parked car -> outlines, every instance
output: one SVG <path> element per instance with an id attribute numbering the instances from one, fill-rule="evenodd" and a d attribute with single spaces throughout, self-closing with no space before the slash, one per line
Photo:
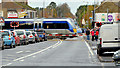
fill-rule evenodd
<path id="1" fill-rule="evenodd" d="M 21 43 L 20 42 L 20 38 L 19 37 L 15 31 L 12 31 L 13 35 L 13 36 L 15 39 L 15 43 L 16 45 L 20 45 Z"/>
<path id="2" fill-rule="evenodd" d="M 118 28 L 120 23 L 115 23 L 113 24 L 102 25 L 99 32 L 99 37 L 97 50 L 97 54 L 100 56 L 105 52 L 114 52 L 120 49 L 120 44 L 119 46 L 120 42 L 119 40 L 120 40 L 119 34 L 120 30 Z"/>
<path id="3" fill-rule="evenodd" d="M 14 39 L 13 35 L 10 30 L 0 30 L 2 32 L 2 36 L 4 43 L 3 42 L 4 46 L 10 46 L 10 48 L 15 48 L 16 47 L 15 43 L 15 39 Z"/>
<path id="4" fill-rule="evenodd" d="M 31 42 L 35 43 L 35 37 L 32 33 L 32 31 L 26 31 L 26 33 L 29 39 L 29 42 Z"/>
<path id="5" fill-rule="evenodd" d="M 2 36 L 2 32 L 0 32 L 0 46 L 1 50 L 4 50 L 3 40 Z"/>
<path id="6" fill-rule="evenodd" d="M 32 31 L 34 32 L 31 33 L 35 36 L 35 41 L 38 42 L 41 40 L 39 38 L 37 32 Z"/>
<path id="7" fill-rule="evenodd" d="M 25 30 L 14 30 L 17 34 L 19 36 L 20 40 L 21 43 L 26 45 L 29 44 L 29 39 L 28 38 Z"/>
<path id="8" fill-rule="evenodd" d="M 120 64 L 120 50 L 119 50 L 115 52 L 112 58 L 114 59 L 112 60 L 114 60 L 116 65 L 119 64 Z"/>
<path id="9" fill-rule="evenodd" d="M 44 30 L 38 30 L 36 31 L 41 42 L 42 41 L 47 41 L 47 39 L 46 34 Z"/>

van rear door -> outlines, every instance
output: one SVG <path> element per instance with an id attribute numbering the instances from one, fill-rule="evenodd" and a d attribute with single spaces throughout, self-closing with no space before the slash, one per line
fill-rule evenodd
<path id="1" fill-rule="evenodd" d="M 120 47 L 120 44 L 119 46 L 120 42 L 119 40 L 120 38 L 118 35 L 118 31 L 119 33 L 118 28 L 118 24 L 113 24 L 111 25 L 106 25 L 101 28 L 100 32 L 101 34 L 100 35 L 102 39 L 103 42 L 102 47 Z"/>

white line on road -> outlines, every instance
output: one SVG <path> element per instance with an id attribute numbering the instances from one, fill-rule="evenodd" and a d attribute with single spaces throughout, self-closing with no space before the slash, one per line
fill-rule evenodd
<path id="1" fill-rule="evenodd" d="M 56 45 L 52 47 L 54 48 L 62 44 L 62 40 L 61 39 L 60 43 L 59 43 Z"/>
<path id="2" fill-rule="evenodd" d="M 55 45 L 52 45 L 44 49 L 34 53 L 21 57 L 14 60 L 12 61 L 16 61 L 21 60 L 28 57 L 35 55 L 42 52 L 47 50 L 53 47 Z M 55 44 L 58 44 L 59 40 L 58 42 Z"/>
<path id="3" fill-rule="evenodd" d="M 94 54 L 88 43 L 85 41 L 86 44 L 92 56 L 94 55 Z"/>
<path id="4" fill-rule="evenodd" d="M 19 60 L 23 62 L 25 60 Z"/>
<path id="5" fill-rule="evenodd" d="M 13 63 L 9 63 L 5 65 L 1 65 L 3 66 L 7 66 L 12 64 Z"/>
<path id="6" fill-rule="evenodd" d="M 24 52 L 22 51 L 17 51 L 19 52 L 15 52 L 18 54 Z"/>

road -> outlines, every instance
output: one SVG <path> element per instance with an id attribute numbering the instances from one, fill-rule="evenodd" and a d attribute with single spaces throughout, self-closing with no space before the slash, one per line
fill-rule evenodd
<path id="1" fill-rule="evenodd" d="M 9 49 L 9 48 L 2 51 L 1 50 L 0 52 L 2 52 L 2 66 L 115 66 L 114 63 L 104 63 L 100 62 L 98 58 L 97 57 L 96 53 L 92 50 L 85 40 L 81 37 L 77 37 L 79 38 L 75 38 L 71 39 L 69 38 L 65 40 L 53 39 L 55 40 L 49 40 L 45 42 L 42 42 L 33 44 L 18 46 L 15 48 Z"/>

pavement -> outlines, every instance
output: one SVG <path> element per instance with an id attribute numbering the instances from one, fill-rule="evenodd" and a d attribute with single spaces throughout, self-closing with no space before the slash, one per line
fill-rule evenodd
<path id="1" fill-rule="evenodd" d="M 49 40 L 45 42 L 42 42 L 33 44 L 18 46 L 16 48 L 8 49 L 2 50 L 4 51 L 0 51 L 0 53 L 2 52 L 2 65 L 3 67 L 8 66 L 8 67 L 15 66 L 19 66 L 17 67 L 24 66 L 102 66 L 100 67 L 109 66 L 115 66 L 115 64 L 114 63 L 110 63 L 100 62 L 95 52 L 91 47 L 83 38 L 84 37 L 78 37 L 76 38 L 69 38 L 65 40 L 53 39 L 55 40 Z"/>

